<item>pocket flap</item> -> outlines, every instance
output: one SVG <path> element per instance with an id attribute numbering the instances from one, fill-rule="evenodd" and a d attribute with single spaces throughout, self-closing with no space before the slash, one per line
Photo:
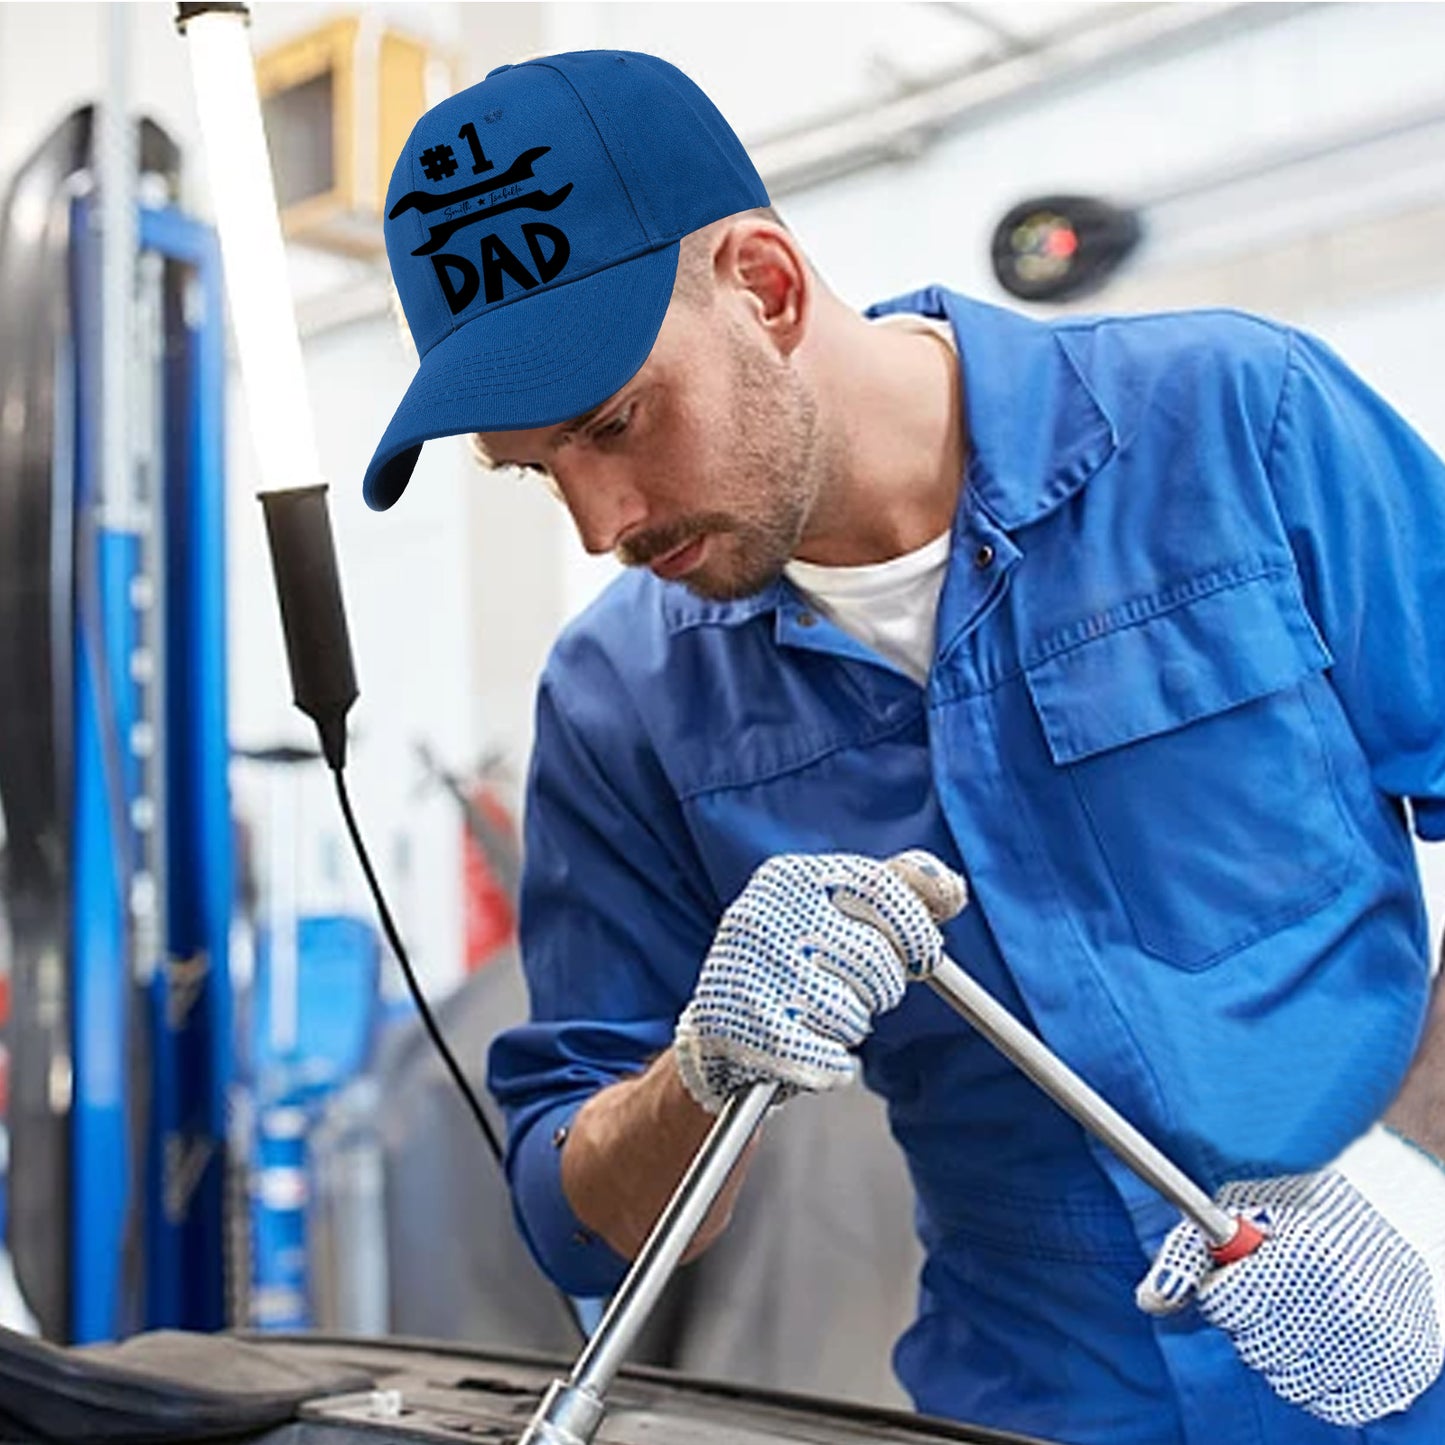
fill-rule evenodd
<path id="1" fill-rule="evenodd" d="M 1292 571 L 1276 568 L 1239 580 L 1222 573 L 1207 574 L 1148 598 L 1139 599 L 1055 634 L 1024 673 L 1054 763 L 1066 764 L 1223 711 L 1290 686 L 1308 674 L 1329 667 L 1333 659 L 1306 612 Z"/>

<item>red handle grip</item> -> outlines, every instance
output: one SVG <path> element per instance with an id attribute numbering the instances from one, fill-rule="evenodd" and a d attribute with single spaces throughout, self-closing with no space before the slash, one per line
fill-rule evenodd
<path id="1" fill-rule="evenodd" d="M 1246 1257 L 1254 1252 L 1268 1236 L 1261 1228 L 1242 1216 L 1236 1216 L 1236 1230 L 1233 1236 L 1223 1244 L 1209 1246 L 1210 1256 L 1217 1265 L 1230 1264 Z"/>

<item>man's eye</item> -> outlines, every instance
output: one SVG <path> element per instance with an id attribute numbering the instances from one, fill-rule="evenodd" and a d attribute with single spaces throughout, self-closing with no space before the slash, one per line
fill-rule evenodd
<path id="1" fill-rule="evenodd" d="M 614 438 L 626 431 L 632 419 L 634 407 L 629 405 L 607 420 L 594 427 L 591 433 L 592 437 L 597 440 Z"/>

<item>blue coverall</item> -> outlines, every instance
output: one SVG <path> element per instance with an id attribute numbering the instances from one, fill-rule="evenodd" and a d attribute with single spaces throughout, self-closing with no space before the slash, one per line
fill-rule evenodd
<path id="1" fill-rule="evenodd" d="M 946 931 L 947 949 L 1205 1186 L 1320 1167 L 1379 1116 L 1396 1092 L 1417 1044 L 1429 991 L 1427 924 L 1409 835 L 1445 837 L 1445 468 L 1401 420 L 1321 343 L 1271 323 L 1225 312 L 1040 323 L 934 288 L 875 307 L 948 318 L 960 348 L 969 454 L 925 688 L 815 614 L 785 581 L 739 603 L 709 603 L 640 571 L 621 577 L 558 641 L 541 686 L 527 818 L 522 937 L 534 1017 L 495 1044 L 490 1081 L 510 1114 L 509 1171 L 524 1232 L 548 1272 L 575 1294 L 607 1293 L 624 1265 L 573 1217 L 560 1188 L 556 1133 L 596 1088 L 638 1071 L 668 1045 L 722 910 L 767 856 L 786 851 L 929 849 L 968 875 L 973 903 Z M 1132 1289 L 1176 1215 L 924 989 L 880 1019 L 861 1056 L 912 1171 L 926 1256 L 918 1318 L 895 1349 L 895 1368 L 920 1409 L 1081 1445 L 1325 1445 L 1445 1441 L 1445 1389 L 1437 1384 L 1409 1411 L 1359 1434 L 1327 1426 L 1277 1399 L 1194 1310 L 1157 1322 L 1137 1312 Z"/>

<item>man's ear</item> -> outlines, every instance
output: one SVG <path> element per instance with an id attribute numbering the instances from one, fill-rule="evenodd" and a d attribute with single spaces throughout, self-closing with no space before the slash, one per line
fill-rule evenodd
<path id="1" fill-rule="evenodd" d="M 742 218 L 722 232 L 714 256 L 714 274 L 723 293 L 740 305 L 749 319 L 759 326 L 784 358 L 791 355 L 802 339 L 811 316 L 815 281 L 805 258 L 791 234 L 773 222 L 758 218 Z"/>

